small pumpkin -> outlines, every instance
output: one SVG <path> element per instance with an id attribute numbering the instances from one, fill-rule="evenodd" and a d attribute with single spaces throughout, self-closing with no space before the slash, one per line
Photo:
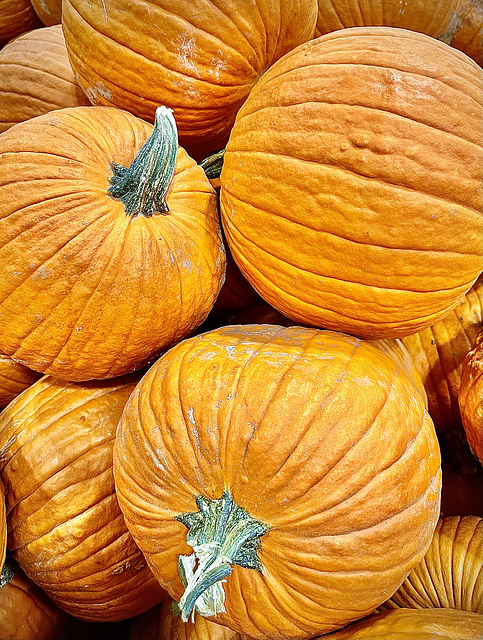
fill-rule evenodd
<path id="1" fill-rule="evenodd" d="M 325 640 L 456 640 L 480 640 L 483 626 L 483 616 L 475 613 L 442 608 L 432 609 L 399 609 L 373 614 L 364 619 L 350 625 L 346 628 L 328 636 Z"/>
<path id="2" fill-rule="evenodd" d="M 483 0 L 461 0 L 458 16 L 458 22 L 454 36 L 451 41 L 451 45 L 467 54 L 481 66 L 483 66 Z"/>
<path id="3" fill-rule="evenodd" d="M 483 396 L 483 328 L 476 337 L 472 347 L 463 360 L 461 368 L 461 379 L 459 391 L 458 400 L 463 426 L 470 446 L 483 465 L 483 404 L 482 400 Z"/>
<path id="4" fill-rule="evenodd" d="M 220 203 L 223 228 L 234 259 L 249 282 L 268 303 L 296 322 L 349 333 L 365 338 L 401 337 L 425 328 L 448 314 L 481 274 L 483 259 L 483 234 L 481 177 L 483 169 L 482 70 L 475 62 L 452 47 L 429 36 L 408 30 L 384 27 L 355 27 L 339 30 L 310 41 L 285 54 L 259 80 L 238 113 L 226 147 L 221 175 Z"/>
<path id="5" fill-rule="evenodd" d="M 117 501 L 112 468 L 112 454 L 117 424 L 125 403 L 141 374 L 104 382 L 68 383 L 44 376 L 13 401 L 0 415 L 0 476 L 5 486 L 7 505 L 8 549 L 26 575 L 38 586 L 63 610 L 84 621 L 117 622 L 141 613 L 158 603 L 165 595 L 127 529 Z"/>
<path id="6" fill-rule="evenodd" d="M 34 371 L 23 365 L 16 362 L 11 358 L 0 354 L 0 408 L 7 406 L 14 398 L 40 378 L 42 374 Z"/>
<path id="7" fill-rule="evenodd" d="M 331 631 L 367 614 L 388 598 L 427 551 L 439 516 L 440 462 L 438 442 L 423 400 L 394 361 L 371 345 L 348 335 L 296 326 L 243 325 L 223 327 L 183 340 L 160 357 L 135 387 L 122 414 L 114 449 L 114 469 L 118 499 L 129 529 L 161 585 L 179 602 L 183 622 L 195 611 L 220 624 L 253 638 L 308 638 Z"/>
<path id="8" fill-rule="evenodd" d="M 74 106 L 91 104 L 76 82 L 68 58 L 61 25 L 32 30 L 20 36 L 0 50 L 0 132 L 6 130 L 17 123 L 56 109 Z"/>
<path id="9" fill-rule="evenodd" d="M 0 0 L 0 48 L 18 36 L 31 30 L 41 27 L 42 23 L 38 17 L 30 1 L 31 0 Z"/>
<path id="10" fill-rule="evenodd" d="M 178 125 L 181 145 L 198 161 L 225 146 L 237 111 L 258 79 L 271 64 L 292 48 L 313 37 L 317 12 L 317 0 L 238 0 L 222 3 L 212 0 L 197 3 L 166 0 L 151 0 L 146 3 L 139 0 L 65 0 L 63 8 L 62 22 L 71 63 L 83 89 L 93 104 L 118 106 L 148 121 L 153 121 L 156 107 L 161 103 L 174 109 Z"/>
<path id="11" fill-rule="evenodd" d="M 457 25 L 461 0 L 434 0 L 430 3 L 418 0 L 318 0 L 318 15 L 315 33 L 316 37 L 339 29 L 358 26 L 385 26 L 403 28 L 423 33 L 449 43 L 454 35 Z"/>
<path id="12" fill-rule="evenodd" d="M 208 317 L 224 280 L 225 254 L 220 227 L 216 195 L 201 167 L 178 145 L 176 125 L 171 111 L 161 107 L 154 127 L 129 113 L 112 107 L 78 107 L 53 111 L 13 126 L 0 136 L 0 262 L 4 266 L 0 274 L 0 352 L 33 369 L 59 378 L 79 381 L 115 377 L 143 367 L 165 349 L 192 332 Z"/>
<path id="13" fill-rule="evenodd" d="M 430 546 L 422 561 L 414 568 L 391 598 L 383 604 L 381 608 L 446 608 L 462 610 L 483 614 L 483 518 L 475 516 L 462 517 L 454 516 L 446 517 L 442 516 L 439 521 Z"/>

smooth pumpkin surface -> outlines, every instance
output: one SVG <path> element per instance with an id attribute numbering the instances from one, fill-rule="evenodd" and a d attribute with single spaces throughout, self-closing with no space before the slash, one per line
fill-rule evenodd
<path id="1" fill-rule="evenodd" d="M 88 380 L 114 377 L 138 369 L 199 326 L 210 312 L 224 279 L 225 257 L 215 193 L 201 168 L 178 146 L 172 129 L 164 136 L 163 127 L 172 117 L 167 109 L 157 131 L 149 124 L 118 108 L 89 106 L 58 110 L 13 126 L 0 137 L 0 263 L 5 266 L 0 273 L 0 352 L 35 370 L 68 380 Z M 154 140 L 169 144 L 165 167 L 173 169 L 173 177 L 156 168 L 166 157 L 149 146 Z M 168 175 L 166 201 L 153 202 L 160 176 Z M 114 186 L 131 188 L 129 200 L 109 194 Z M 131 183 L 125 181 L 133 167 L 142 173 Z M 144 156 L 145 142 L 155 159 L 148 162 Z M 155 173 L 148 179 L 144 173 L 150 169 Z"/>
<path id="2" fill-rule="evenodd" d="M 67 54 L 62 29 L 60 25 L 35 29 L 18 37 L 0 51 L 0 132 L 6 130 L 14 124 L 56 109 L 91 104 L 76 82 Z"/>
<path id="3" fill-rule="evenodd" d="M 483 330 L 480 330 L 475 339 L 473 346 L 463 360 L 461 370 L 461 380 L 458 399 L 461 414 L 462 422 L 469 444 L 481 463 L 483 464 L 483 347 Z"/>
<path id="4" fill-rule="evenodd" d="M 328 636 L 326 640 L 456 640 L 480 640 L 483 629 L 483 616 L 475 613 L 450 609 L 399 609 L 380 613 L 374 614 L 342 630 Z"/>
<path id="5" fill-rule="evenodd" d="M 386 26 L 402 28 L 424 33 L 449 43 L 454 35 L 457 25 L 461 2 L 463 0 L 434 0 L 430 3 L 423 0 L 318 0 L 318 17 L 316 26 L 315 35 L 319 36 L 339 29 L 358 26 Z"/>
<path id="6" fill-rule="evenodd" d="M 30 0 L 0 0 L 0 47 L 1 47 L 18 36 L 33 29 L 41 27 L 42 23 L 35 12 Z"/>
<path id="7" fill-rule="evenodd" d="M 234 565 L 221 564 L 226 580 L 213 586 L 217 614 L 207 614 L 201 596 L 195 600 L 196 609 L 209 619 L 255 638 L 306 638 L 335 629 L 370 612 L 391 595 L 428 549 L 439 516 L 440 456 L 434 428 L 420 396 L 394 361 L 370 345 L 350 336 L 315 329 L 269 325 L 227 326 L 187 339 L 170 349 L 150 368 L 130 396 L 120 422 L 114 450 L 114 469 L 118 498 L 128 526 L 159 581 L 184 608 L 196 592 L 182 584 L 193 585 L 190 564 L 193 544 L 203 553 L 206 545 L 191 538 L 206 513 L 208 527 L 215 526 L 211 511 L 230 517 L 229 523 L 251 539 L 239 549 L 230 547 Z"/>
<path id="8" fill-rule="evenodd" d="M 483 614 L 483 519 L 477 516 L 453 517 L 442 517 L 438 523 L 430 547 L 421 562 L 412 571 L 399 588 L 382 607 L 386 608 L 451 608 Z"/>
<path id="9" fill-rule="evenodd" d="M 261 78 L 238 113 L 226 148 L 221 176 L 220 205 L 223 226 L 230 249 L 243 274 L 266 301 L 296 322 L 351 333 L 364 338 L 402 337 L 430 325 L 449 312 L 480 274 L 483 262 L 481 177 L 483 168 L 482 71 L 476 63 L 453 48 L 429 36 L 407 30 L 382 27 L 353 27 L 333 32 L 297 47 L 276 63 Z"/>
<path id="10" fill-rule="evenodd" d="M 457 28 L 450 45 L 465 53 L 473 59 L 481 66 L 483 66 L 483 0 L 461 0 L 460 10 L 459 8 Z"/>
<path id="11" fill-rule="evenodd" d="M 0 408 L 7 406 L 14 398 L 41 377 L 42 374 L 34 371 L 23 365 L 16 362 L 9 357 L 0 354 Z"/>
<path id="12" fill-rule="evenodd" d="M 148 2 L 137 0 L 67 0 L 63 7 L 63 27 L 70 59 L 82 88 L 94 104 L 109 104 L 123 108 L 148 121 L 152 121 L 156 107 L 163 104 L 174 109 L 179 129 L 181 145 L 198 161 L 225 145 L 237 111 L 262 73 L 287 51 L 313 37 L 317 12 L 317 0 L 198 0 L 187 2 L 175 0 L 152 0 Z"/>
<path id="13" fill-rule="evenodd" d="M 136 375 L 107 382 L 68 383 L 45 376 L 16 398 L 0 415 L 0 476 L 5 486 L 7 503 L 8 548 L 22 569 L 61 609 L 82 620 L 112 622 L 126 619 L 143 612 L 160 601 L 166 594 L 158 584 L 126 527 L 116 496 L 112 466 L 112 454 L 117 424 L 127 398 L 140 377 Z"/>

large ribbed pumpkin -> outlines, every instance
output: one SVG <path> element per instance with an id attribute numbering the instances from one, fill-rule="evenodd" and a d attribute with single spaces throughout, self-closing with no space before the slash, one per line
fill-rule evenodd
<path id="1" fill-rule="evenodd" d="M 76 82 L 67 54 L 61 25 L 35 29 L 19 37 L 4 47 L 0 52 L 0 133 L 14 124 L 56 109 L 81 105 L 89 105 L 89 101 Z"/>
<path id="2" fill-rule="evenodd" d="M 433 0 L 429 3 L 425 0 L 318 0 L 318 14 L 315 35 L 319 36 L 339 29 L 357 26 L 386 26 L 403 28 L 424 33 L 449 43 L 454 35 L 457 25 L 459 14 L 459 10 L 462 0 Z"/>
<path id="3" fill-rule="evenodd" d="M 118 504 L 114 486 L 112 454 L 117 424 L 125 403 L 141 374 L 137 374 L 106 381 L 81 383 L 63 382 L 45 375 L 9 404 L 0 415 L 0 477 L 5 486 L 7 505 L 8 548 L 22 569 L 61 609 L 82 620 L 115 622 L 140 614 L 161 601 L 166 594 L 155 579 L 128 530 Z"/>
<path id="4" fill-rule="evenodd" d="M 253 638 L 307 638 L 336 629 L 372 611 L 395 591 L 409 571 L 420 561 L 430 543 L 439 514 L 440 456 L 434 428 L 422 400 L 399 367 L 387 356 L 365 342 L 344 334 L 307 328 L 270 325 L 225 326 L 178 343 L 152 366 L 132 393 L 121 418 L 114 451 L 114 469 L 118 498 L 130 531 L 162 586 L 178 601 L 184 621 L 194 611 Z"/>
<path id="5" fill-rule="evenodd" d="M 483 264 L 481 179 L 483 167 L 482 69 L 464 54 L 429 36 L 401 29 L 378 27 L 354 27 L 333 32 L 298 47 L 273 65 L 259 81 L 240 110 L 227 145 L 221 175 L 220 205 L 225 234 L 236 263 L 257 291 L 274 307 L 297 322 L 343 331 L 368 338 L 397 337 L 415 332 L 448 313 L 481 273 Z"/>
<path id="6" fill-rule="evenodd" d="M 261 74 L 286 52 L 313 37 L 317 12 L 317 0 L 233 0 L 229 2 L 216 0 L 191 1 L 153 0 L 146 2 L 139 0 L 65 0 L 62 21 L 70 59 L 81 86 L 94 104 L 111 104 L 125 109 L 147 120 L 152 120 L 157 106 L 163 104 L 174 109 L 179 128 L 181 145 L 198 160 L 224 146 L 238 109 Z"/>
<path id="7" fill-rule="evenodd" d="M 223 281 L 225 269 L 225 252 L 221 236 L 216 195 L 201 167 L 178 146 L 175 121 L 170 110 L 160 107 L 155 127 L 115 107 L 79 107 L 53 111 L 13 126 L 0 137 L 0 352 L 35 370 L 70 380 L 86 380 L 113 377 L 141 368 L 162 351 L 195 330 L 209 314 Z"/>

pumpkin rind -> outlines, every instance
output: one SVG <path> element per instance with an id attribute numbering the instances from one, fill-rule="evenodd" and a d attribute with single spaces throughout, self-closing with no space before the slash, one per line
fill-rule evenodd
<path id="1" fill-rule="evenodd" d="M 481 66 L 483 66 L 483 0 L 462 0 L 459 11 L 457 27 L 453 38 L 450 45 L 462 51 L 473 59 Z"/>
<path id="2" fill-rule="evenodd" d="M 76 82 L 68 57 L 61 26 L 57 25 L 32 30 L 6 45 L 0 52 L 0 131 L 4 131 L 17 123 L 56 109 L 91 104 Z"/>
<path id="3" fill-rule="evenodd" d="M 23 365 L 16 362 L 10 358 L 0 354 L 0 408 L 7 406 L 14 398 L 40 378 L 42 374 L 34 371 Z"/>
<path id="4" fill-rule="evenodd" d="M 187 530 L 178 517 L 198 510 L 195 496 L 218 500 L 224 491 L 230 491 L 235 504 L 270 530 L 259 538 L 258 558 L 263 571 L 235 565 L 224 583 L 226 611 L 208 619 L 255 638 L 305 638 L 331 631 L 370 612 L 392 593 L 428 548 L 439 514 L 440 466 L 438 443 L 423 401 L 391 358 L 354 337 L 314 329 L 265 325 L 225 326 L 180 342 L 154 363 L 131 394 L 120 422 L 114 450 L 114 469 L 118 498 L 129 528 L 159 581 L 177 601 L 185 591 L 178 573 L 178 556 L 193 553 L 187 542 Z"/>
<path id="5" fill-rule="evenodd" d="M 0 47 L 24 33 L 42 26 L 41 22 L 34 10 L 30 0 L 0 0 Z"/>
<path id="6" fill-rule="evenodd" d="M 108 195 L 113 163 L 129 168 L 154 129 L 151 125 L 118 108 L 90 106 L 58 110 L 18 124 L 0 135 L 0 262 L 5 266 L 0 275 L 0 352 L 37 371 L 76 381 L 116 377 L 140 368 L 200 325 L 211 309 L 224 279 L 225 255 L 221 234 L 216 196 L 202 169 L 179 147 L 174 176 L 167 195 L 168 213 L 129 216 L 120 200 Z"/>
<path id="7" fill-rule="evenodd" d="M 200 160 L 225 145 L 237 111 L 260 75 L 277 59 L 289 50 L 313 37 L 317 12 L 317 0 L 233 0 L 221 3 L 215 0 L 184 3 L 171 0 L 152 0 L 148 2 L 125 0 L 97 0 L 87 3 L 82 0 L 67 0 L 63 7 L 63 27 L 70 59 L 82 88 L 94 104 L 115 106 L 125 109 L 146 120 L 153 121 L 156 106 L 163 104 L 174 109 L 179 129 L 180 143 L 195 159 Z"/>
<path id="8" fill-rule="evenodd" d="M 333 32 L 297 47 L 274 64 L 259 81 L 239 111 L 226 148 L 221 176 L 220 200 L 222 221 L 229 247 L 243 274 L 266 301 L 296 322 L 352 333 L 364 338 L 398 337 L 416 332 L 449 313 L 481 273 L 483 263 L 481 178 L 483 161 L 482 72 L 477 64 L 450 46 L 424 34 L 386 27 L 354 27 Z"/>
<path id="9" fill-rule="evenodd" d="M 462 422 L 470 446 L 478 458 L 481 464 L 483 464 L 483 347 L 483 328 L 476 337 L 473 345 L 463 361 L 461 368 L 461 378 L 458 399 Z"/>
<path id="10" fill-rule="evenodd" d="M 7 505 L 8 548 L 25 573 L 63 610 L 83 621 L 120 621 L 143 612 L 160 601 L 166 595 L 154 578 L 143 556 L 127 529 L 116 498 L 112 467 L 112 453 L 118 420 L 129 395 L 141 375 L 137 375 L 111 381 L 79 384 L 60 381 L 46 375 L 14 400 L 0 415 L 0 473 L 6 489 Z"/>
<path id="11" fill-rule="evenodd" d="M 62 0 L 31 0 L 32 5 L 37 15 L 45 26 L 51 26 L 61 24 L 62 14 Z"/>
<path id="12" fill-rule="evenodd" d="M 430 546 L 424 558 L 413 570 L 398 589 L 382 607 L 387 608 L 450 608 L 483 614 L 483 518 L 474 516 L 456 517 L 440 517 Z"/>

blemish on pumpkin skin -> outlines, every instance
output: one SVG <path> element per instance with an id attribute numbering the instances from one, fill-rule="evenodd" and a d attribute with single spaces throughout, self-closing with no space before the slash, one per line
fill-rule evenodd
<path id="1" fill-rule="evenodd" d="M 109 88 L 99 81 L 93 87 L 89 87 L 85 92 L 89 100 L 93 104 L 99 104 L 98 95 L 107 100 L 112 100 L 112 93 Z"/>

